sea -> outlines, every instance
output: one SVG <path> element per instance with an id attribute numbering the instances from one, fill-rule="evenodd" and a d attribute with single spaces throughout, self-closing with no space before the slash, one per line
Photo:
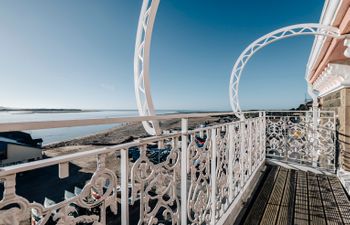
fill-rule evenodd
<path id="1" fill-rule="evenodd" d="M 113 118 L 118 117 L 122 117 L 137 116 L 138 112 L 135 110 L 107 110 L 103 111 L 88 111 L 66 112 L 43 112 L 21 111 L 8 111 L 0 112 L 0 123 L 19 122 L 48 121 L 65 120 L 92 119 Z M 34 130 L 24 131 L 31 134 L 33 138 L 43 138 L 43 145 L 46 145 L 74 139 L 82 137 L 99 133 L 122 125 L 123 124 L 109 124 L 107 125 L 100 125 L 86 126 L 63 128 L 46 129 L 38 130 Z M 156 114 L 162 114 L 175 113 L 175 111 L 163 110 L 159 110 Z"/>

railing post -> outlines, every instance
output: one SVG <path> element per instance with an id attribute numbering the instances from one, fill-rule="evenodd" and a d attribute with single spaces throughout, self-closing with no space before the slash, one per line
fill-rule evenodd
<path id="1" fill-rule="evenodd" d="M 240 139 L 240 174 L 241 176 L 240 189 L 242 189 L 244 185 L 246 179 L 245 174 L 245 168 L 246 162 L 243 161 L 246 155 L 245 146 L 245 122 L 247 121 L 241 121 L 239 125 Z"/>
<path id="2" fill-rule="evenodd" d="M 249 178 L 252 172 L 252 138 L 253 140 L 252 135 L 252 130 L 251 121 L 249 120 L 247 120 L 248 128 L 247 126 L 248 136 L 248 151 L 247 149 L 248 153 L 248 176 Z"/>
<path id="3" fill-rule="evenodd" d="M 233 199 L 233 188 L 232 186 L 234 185 L 233 178 L 233 173 L 234 155 L 234 147 L 235 149 L 234 143 L 234 139 L 233 135 L 234 131 L 234 127 L 231 123 L 228 127 L 228 140 L 229 146 L 228 151 L 228 178 L 229 186 L 228 184 L 229 190 L 229 203 L 231 203 Z"/>
<path id="4" fill-rule="evenodd" d="M 263 143 L 264 155 L 264 159 L 266 159 L 266 148 L 267 134 L 266 136 L 267 132 L 266 134 L 267 128 L 267 119 L 266 112 L 264 112 L 263 125 Z"/>
<path id="5" fill-rule="evenodd" d="M 318 102 L 317 105 L 313 105 L 312 110 L 312 117 L 313 121 L 312 119 L 313 129 L 315 129 L 316 130 L 319 124 L 318 123 L 320 115 L 319 116 Z"/>
<path id="6" fill-rule="evenodd" d="M 211 211 L 212 215 L 211 216 L 211 220 L 210 224 L 213 225 L 215 225 L 216 211 L 216 153 L 217 149 L 216 134 L 216 129 L 214 128 L 212 129 L 211 130 L 211 143 L 212 147 L 211 156 L 211 191 L 212 189 L 211 196 Z"/>
<path id="7" fill-rule="evenodd" d="M 200 130 L 199 135 L 201 138 L 204 138 L 204 131 L 202 130 Z"/>
<path id="8" fill-rule="evenodd" d="M 284 137 L 284 147 L 285 153 L 284 160 L 287 161 L 288 161 L 288 154 L 289 150 L 288 141 L 288 132 L 290 132 L 286 129 L 288 128 L 287 125 L 289 117 L 290 116 L 281 116 L 282 118 L 282 122 L 283 122 L 282 126 L 282 130 Z"/>
<path id="9" fill-rule="evenodd" d="M 187 180 L 188 160 L 188 143 L 187 145 L 188 139 L 188 133 L 187 135 L 188 129 L 188 119 L 182 119 L 181 122 L 182 137 L 181 138 L 181 224 L 186 225 L 187 223 Z"/>
<path id="10" fill-rule="evenodd" d="M 337 132 L 337 124 L 336 120 L 337 114 L 336 116 L 335 112 L 332 112 L 333 116 L 333 121 L 332 119 L 333 125 L 333 133 L 332 131 L 333 137 L 333 142 L 334 160 L 333 158 L 334 169 L 336 170 L 337 167 L 339 167 L 339 169 L 344 169 L 343 166 L 342 159 L 342 155 L 339 151 L 337 159 L 335 158 L 337 154 L 336 154 L 338 150 L 340 151 L 340 146 L 337 146 L 337 142 L 339 145 L 338 138 L 339 138 Z"/>
<path id="11" fill-rule="evenodd" d="M 100 223 L 102 224 L 106 224 L 106 217 L 107 219 L 106 210 L 106 203 L 107 202 L 103 201 L 100 206 Z"/>
<path id="12" fill-rule="evenodd" d="M 261 143 L 262 147 L 261 145 L 262 155 L 263 159 L 266 159 L 266 127 L 267 129 L 266 124 L 266 112 L 262 112 L 262 116 L 261 127 L 262 125 L 261 130 L 262 128 L 261 133 Z"/>
<path id="13" fill-rule="evenodd" d="M 310 112 L 305 112 L 305 119 L 306 121 L 305 132 L 307 135 L 307 143 L 311 143 L 312 146 L 309 147 L 309 151 L 311 151 L 311 155 L 312 159 L 311 159 L 313 168 L 314 167 L 317 167 L 317 157 L 318 145 L 317 147 L 318 141 L 317 133 L 318 121 L 318 116 L 317 107 L 312 106 L 312 113 Z"/>
<path id="14" fill-rule="evenodd" d="M 106 168 L 106 160 L 107 154 L 105 153 L 101 154 L 98 154 L 97 157 L 97 167 L 96 171 L 103 170 Z M 100 223 L 102 224 L 106 224 L 106 216 L 107 218 L 106 212 L 105 201 L 104 201 L 99 205 L 100 213 Z"/>
<path id="15" fill-rule="evenodd" d="M 128 151 L 127 149 L 123 149 L 119 152 L 121 152 L 121 224 L 124 225 L 128 225 L 129 223 L 129 207 L 128 184 L 129 178 L 128 174 L 129 170 L 128 159 Z"/>

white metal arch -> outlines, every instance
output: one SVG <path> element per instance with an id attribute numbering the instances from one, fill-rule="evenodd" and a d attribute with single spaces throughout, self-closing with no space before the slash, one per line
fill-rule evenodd
<path id="1" fill-rule="evenodd" d="M 134 86 L 135 90 L 136 100 L 138 111 L 140 116 L 155 116 L 155 111 L 150 90 L 149 70 L 150 58 L 150 50 L 153 27 L 156 15 L 160 0 L 144 0 L 142 6 L 139 19 L 137 33 L 136 38 L 134 58 Z M 160 132 L 159 121 L 144 121 L 143 125 L 146 131 L 151 135 L 159 135 L 161 131 Z"/>
<path id="2" fill-rule="evenodd" d="M 250 59 L 253 55 L 255 53 L 262 48 L 276 41 L 287 38 L 296 36 L 307 35 L 318 35 L 336 38 L 345 38 L 345 36 L 340 34 L 339 29 L 335 27 L 327 26 L 320 24 L 309 23 L 307 24 L 299 24 L 285 27 L 281 28 L 263 36 L 250 44 L 241 54 L 235 63 L 231 74 L 229 88 L 230 103 L 233 111 L 239 119 L 244 119 L 244 116 L 241 112 L 239 101 L 239 84 L 241 76 L 245 66 Z"/>

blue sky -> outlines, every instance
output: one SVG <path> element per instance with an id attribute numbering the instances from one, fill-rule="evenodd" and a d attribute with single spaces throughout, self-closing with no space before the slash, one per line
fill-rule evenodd
<path id="1" fill-rule="evenodd" d="M 31 0 L 22 1 L 2 0 L 0 4 L 0 74 L 1 78 L 0 99 L 0 106 L 17 107 L 46 107 L 100 109 L 136 109 L 133 81 L 133 61 L 134 45 L 141 0 L 63 0 L 59 1 Z M 291 1 L 269 0 L 264 1 L 256 0 L 161 0 L 153 34 L 151 54 L 151 82 L 153 99 L 157 109 L 222 110 L 229 110 L 228 84 L 233 63 L 244 48 L 257 38 L 277 28 L 298 23 L 318 22 L 324 2 L 320 0 L 297 0 Z M 240 86 L 240 102 L 243 109 L 260 108 L 289 108 L 297 106 L 305 100 L 306 84 L 304 77 L 305 68 L 314 37 L 303 36 L 277 42 L 263 49 L 254 56 L 244 71 Z"/>

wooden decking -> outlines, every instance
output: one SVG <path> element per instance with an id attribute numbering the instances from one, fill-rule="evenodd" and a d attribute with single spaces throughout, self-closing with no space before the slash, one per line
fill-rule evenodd
<path id="1" fill-rule="evenodd" d="M 240 215 L 235 224 L 240 224 L 253 225 L 258 224 L 271 225 L 276 224 L 280 225 L 284 224 L 313 225 L 317 225 L 350 224 L 350 201 L 336 176 L 330 176 L 297 170 L 292 170 L 276 166 L 268 166 L 262 181 L 249 203 L 248 203 L 245 211 Z"/>

